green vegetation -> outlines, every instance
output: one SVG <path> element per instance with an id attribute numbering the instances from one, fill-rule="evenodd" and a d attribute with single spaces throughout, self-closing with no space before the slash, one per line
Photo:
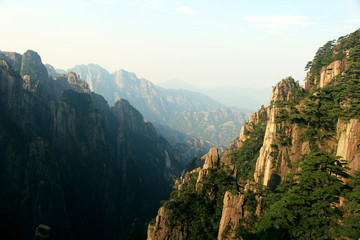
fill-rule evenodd
<path id="1" fill-rule="evenodd" d="M 346 174 L 346 162 L 324 151 L 319 151 L 304 156 L 296 166 L 301 170 L 288 174 L 277 189 L 277 200 L 272 203 L 269 208 L 259 222 L 258 231 L 264 234 L 276 231 L 281 228 L 280 234 L 290 236 L 291 239 L 334 239 L 340 236 L 340 227 L 339 222 L 342 218 L 342 213 L 339 207 L 335 204 L 339 199 L 345 187 L 345 186 L 339 177 L 346 178 L 350 177 Z"/>
<path id="2" fill-rule="evenodd" d="M 322 47 L 316 52 L 315 56 L 313 61 L 308 62 L 305 67 L 305 71 L 310 69 L 310 76 L 309 80 L 313 85 L 315 81 L 315 78 L 320 79 L 320 72 L 322 68 L 337 60 L 343 60 L 346 56 L 346 52 L 348 49 L 352 49 L 352 51 L 359 47 L 360 34 L 360 29 L 350 35 L 344 36 L 339 38 L 335 45 L 335 40 L 329 41 Z"/>
<path id="3" fill-rule="evenodd" d="M 345 205 L 345 218 L 343 221 L 343 225 L 341 229 L 341 235 L 348 238 L 353 239 L 360 239 L 360 169 L 354 173 L 352 180 L 348 183 L 348 187 L 345 191 L 345 200 L 346 198 Z"/>
<path id="4" fill-rule="evenodd" d="M 171 211 L 169 226 L 178 228 L 185 235 L 185 239 L 216 239 L 221 215 L 223 196 L 227 189 L 235 194 L 242 193 L 246 195 L 243 206 L 244 216 L 236 226 L 236 239 L 360 239 L 360 169 L 352 176 L 348 175 L 347 161 L 335 156 L 333 152 L 327 152 L 328 143 L 336 143 L 337 125 L 339 120 L 360 119 L 360 29 L 354 33 L 339 39 L 337 43 L 330 41 L 318 50 L 314 59 L 306 65 L 312 87 L 308 90 L 293 85 L 287 100 L 274 102 L 273 106 L 279 110 L 275 120 L 277 124 L 277 134 L 275 143 L 271 145 L 274 171 L 278 169 L 278 155 L 284 152 L 282 148 L 291 146 L 291 127 L 297 126 L 302 131 L 301 140 L 309 143 L 311 153 L 303 155 L 296 164 L 290 162 L 290 159 L 285 159 L 285 164 L 293 169 L 292 173 L 286 175 L 275 189 L 265 188 L 255 186 L 245 191 L 242 187 L 247 180 L 253 180 L 255 166 L 264 137 L 267 121 L 266 111 L 261 112 L 259 124 L 246 124 L 244 133 L 247 138 L 242 144 L 241 148 L 233 151 L 230 156 L 237 169 L 237 177 L 236 181 L 224 170 L 209 170 L 209 175 L 205 177 L 201 190 L 196 190 L 196 176 L 194 175 L 190 182 L 179 191 L 173 192 L 171 200 L 165 203 L 165 207 Z M 315 78 L 319 79 L 321 69 L 336 60 L 341 60 L 348 67 L 323 88 L 315 88 Z M 258 200 L 262 196 L 261 211 L 259 217 L 256 213 Z M 229 225 L 225 229 L 224 235 L 228 234 L 233 227 Z"/>
<path id="5" fill-rule="evenodd" d="M 245 181 L 252 178 L 254 174 L 256 162 L 257 158 L 258 158 L 260 149 L 263 143 L 266 128 L 267 116 L 266 110 L 259 115 L 259 124 L 255 125 L 253 131 L 247 131 L 247 139 L 243 143 L 242 147 L 233 151 L 230 155 L 232 162 L 236 167 L 238 171 L 238 175 L 237 176 L 239 180 Z"/>
<path id="6" fill-rule="evenodd" d="M 291 90 L 288 101 L 279 101 L 275 102 L 275 106 L 280 108 L 280 112 L 276 117 L 276 123 L 298 124 L 301 127 L 306 129 L 302 136 L 302 141 L 309 141 L 311 150 L 314 151 L 320 150 L 318 146 L 331 139 L 335 136 L 338 119 L 348 120 L 352 118 L 360 119 L 360 83 L 360 30 L 359 30 L 345 37 L 339 38 L 338 43 L 334 41 L 330 41 L 318 50 L 313 61 L 307 64 L 306 69 L 310 69 L 309 81 L 314 84 L 315 78 L 319 79 L 321 69 L 334 61 L 346 59 L 347 67 L 343 72 L 333 79 L 333 81 L 324 87 L 305 92 L 303 88 L 296 88 Z M 281 146 L 284 139 L 279 139 Z"/>
<path id="7" fill-rule="evenodd" d="M 185 237 L 185 239 L 217 239 L 217 235 L 222 212 L 223 198 L 226 191 L 231 191 L 236 192 L 238 189 L 236 182 L 226 171 L 226 169 L 208 169 L 208 174 L 201 183 L 201 187 L 197 192 L 196 187 L 196 181 L 198 173 L 193 173 L 191 180 L 180 190 L 171 193 L 171 198 L 169 201 L 163 202 L 165 208 L 169 210 L 170 214 L 169 217 L 170 221 L 167 223 L 169 227 L 177 227 L 181 230 Z"/>

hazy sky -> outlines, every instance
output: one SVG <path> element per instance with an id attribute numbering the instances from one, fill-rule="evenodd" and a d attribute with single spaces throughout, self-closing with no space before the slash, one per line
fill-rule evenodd
<path id="1" fill-rule="evenodd" d="M 283 78 L 291 75 L 302 83 L 305 75 L 304 68 L 307 61 L 311 60 L 317 49 L 328 41 L 354 31 L 360 27 L 360 0 L 286 0 L 282 1 L 202 0 L 84 0 L 0 0 L 0 50 L 23 53 L 29 48 L 40 54 L 44 63 L 48 63 L 57 68 L 68 69 L 77 64 L 97 63 L 111 72 L 120 69 L 130 71 L 155 83 L 171 79 L 180 79 L 194 85 L 252 87 L 268 87 L 274 85 Z"/>

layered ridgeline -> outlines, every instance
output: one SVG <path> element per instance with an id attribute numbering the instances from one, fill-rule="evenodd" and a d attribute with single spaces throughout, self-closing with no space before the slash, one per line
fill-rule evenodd
<path id="1" fill-rule="evenodd" d="M 156 86 L 146 79 L 138 78 L 135 74 L 122 70 L 117 71 L 111 74 L 109 72 L 97 65 L 91 64 L 87 65 L 79 65 L 69 70 L 77 73 L 88 83 L 91 90 L 104 96 L 109 103 L 111 105 L 120 98 L 128 100 L 131 104 L 143 114 L 146 119 L 154 123 L 157 130 L 162 136 L 169 140 L 173 146 L 183 146 L 179 150 L 183 154 L 182 158 L 185 162 L 192 158 L 195 154 L 204 154 L 212 147 L 216 146 L 222 148 L 230 144 L 232 140 L 239 134 L 239 130 L 247 117 L 247 113 L 227 108 L 224 105 L 201 93 L 177 89 L 167 89 Z M 56 71 L 49 66 L 49 71 L 56 77 Z M 188 136 L 179 136 L 179 132 Z M 176 141 L 185 138 L 185 141 Z M 185 145 L 187 149 L 183 151 Z M 167 131 L 163 130 L 167 127 Z"/>
<path id="2" fill-rule="evenodd" d="M 152 124 L 144 120 L 141 114 L 125 100 L 118 101 L 110 108 L 102 96 L 90 92 L 87 84 L 74 73 L 61 74 L 55 80 L 50 77 L 38 54 L 32 51 L 28 51 L 22 55 L 9 52 L 0 52 L 0 233 L 0 239 L 33 239 L 36 227 L 41 223 L 51 227 L 51 239 L 121 239 L 132 227 L 134 220 L 141 227 L 150 216 L 155 214 L 161 200 L 167 197 L 175 180 L 181 173 L 179 154 L 170 146 L 168 142 L 157 134 Z"/>
<path id="3" fill-rule="evenodd" d="M 313 61 L 307 64 L 306 69 L 309 70 L 304 87 L 290 77 L 283 80 L 273 88 L 269 106 L 254 113 L 243 127 L 240 135 L 220 157 L 216 149 L 211 149 L 209 153 L 202 158 L 205 162 L 202 168 L 194 169 L 178 180 L 169 201 L 164 202 L 156 218 L 148 225 L 148 239 L 342 239 L 358 239 L 360 235 L 360 48 L 360 30 L 349 35 L 329 42 L 318 50 Z"/>

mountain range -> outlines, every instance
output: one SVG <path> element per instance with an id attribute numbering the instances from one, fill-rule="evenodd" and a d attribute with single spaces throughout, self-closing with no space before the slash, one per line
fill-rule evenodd
<path id="1" fill-rule="evenodd" d="M 243 112 L 254 112 L 263 105 L 267 105 L 270 97 L 271 88 L 244 88 L 231 86 L 203 87 L 197 87 L 179 79 L 173 79 L 158 83 L 158 86 L 168 89 L 181 89 L 185 90 L 194 91 L 210 96 L 215 100 L 233 109 L 239 110 Z"/>
<path id="2" fill-rule="evenodd" d="M 51 227 L 52 239 L 118 239 L 125 236 L 131 230 L 133 222 L 138 222 L 142 227 L 148 218 L 154 215 L 160 201 L 168 195 L 175 179 L 180 176 L 182 169 L 179 153 L 163 138 L 158 135 L 152 124 L 144 119 L 140 112 L 122 98 L 110 107 L 102 96 L 92 93 L 87 83 L 74 73 L 58 74 L 55 79 L 50 77 L 38 54 L 29 50 L 22 55 L 12 52 L 0 52 L 0 157 L 0 239 L 32 239 L 36 228 L 40 223 Z"/>
<path id="3" fill-rule="evenodd" d="M 252 239 L 359 239 L 360 235 L 360 75 L 360 30 L 333 41 L 329 41 L 316 52 L 314 59 L 305 65 L 308 71 L 304 87 L 291 77 L 284 78 L 272 90 L 268 107 L 263 107 L 249 117 L 249 121 L 242 126 L 240 137 L 235 139 L 221 155 L 215 147 L 201 158 L 203 165 L 199 167 L 195 166 L 177 180 L 169 200 L 164 202 L 157 215 L 148 225 L 147 240 L 174 239 Z"/>
<path id="4" fill-rule="evenodd" d="M 210 147 L 216 147 L 222 149 L 231 142 L 231 140 L 238 136 L 241 126 L 245 121 L 249 114 L 248 112 L 231 109 L 203 94 L 192 91 L 180 89 L 167 89 L 156 86 L 151 82 L 145 79 L 137 77 L 135 73 L 131 73 L 124 70 L 117 71 L 112 74 L 98 65 L 92 64 L 86 65 L 79 65 L 67 71 L 76 73 L 88 83 L 90 90 L 103 95 L 110 105 L 114 104 L 118 99 L 125 99 L 143 114 L 145 118 L 153 123 L 157 131 L 164 137 L 174 146 L 181 146 L 180 150 L 182 162 L 185 164 L 189 161 L 196 155 L 201 156 L 207 152 Z M 56 77 L 58 74 L 52 66 L 48 65 L 47 68 L 50 75 Z M 178 133 L 187 134 L 187 138 L 179 138 Z M 165 131 L 163 126 L 167 126 L 167 131 Z M 178 142 L 179 139 L 187 140 Z M 175 137 L 170 135 L 175 133 Z"/>

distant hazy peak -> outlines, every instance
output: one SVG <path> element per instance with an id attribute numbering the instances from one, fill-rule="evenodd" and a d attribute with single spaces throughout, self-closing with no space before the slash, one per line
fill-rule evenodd
<path id="1" fill-rule="evenodd" d="M 178 79 L 170 79 L 172 80 L 168 80 L 158 83 L 158 86 L 168 89 L 180 89 L 194 91 L 198 91 L 199 89 L 199 88 L 182 80 Z"/>

